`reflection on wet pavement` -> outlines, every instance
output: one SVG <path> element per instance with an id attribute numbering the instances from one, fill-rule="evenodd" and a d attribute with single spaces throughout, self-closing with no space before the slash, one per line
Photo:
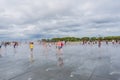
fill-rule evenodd
<path id="1" fill-rule="evenodd" d="M 102 44 L 103 45 L 99 48 L 98 49 L 98 45 L 68 45 L 63 47 L 62 50 L 62 54 L 59 55 L 59 52 L 57 56 L 57 51 L 55 46 L 49 46 L 46 48 L 45 46 L 41 45 L 35 44 L 35 47 L 33 51 L 34 61 L 35 59 L 34 63 L 30 63 L 29 59 L 30 53 L 30 52 L 29 48 L 27 44 L 21 44 L 23 45 L 19 46 L 15 49 L 12 48 L 14 47 L 9 46 L 5 48 L 3 47 L 1 51 L 2 55 L 2 56 L 0 59 L 0 80 L 120 80 L 120 53 L 119 55 L 120 49 L 120 45 L 111 45 L 113 44 L 108 45 Z"/>

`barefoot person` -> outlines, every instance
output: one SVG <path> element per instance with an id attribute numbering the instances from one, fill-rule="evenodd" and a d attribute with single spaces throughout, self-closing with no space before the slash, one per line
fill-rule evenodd
<path id="1" fill-rule="evenodd" d="M 101 40 L 99 40 L 98 42 L 98 46 L 100 49 L 102 42 L 101 44 Z"/>
<path id="2" fill-rule="evenodd" d="M 33 62 L 34 61 L 33 54 L 34 43 L 32 42 L 31 41 L 29 45 L 30 49 L 30 61 Z"/>
<path id="3" fill-rule="evenodd" d="M 0 57 L 2 57 L 2 56 L 1 52 L 2 44 L 0 44 Z"/>
<path id="4" fill-rule="evenodd" d="M 43 52 L 43 56 L 44 54 L 47 58 L 48 52 L 48 45 L 46 41 L 42 41 Z"/>
<path id="5" fill-rule="evenodd" d="M 17 53 L 16 48 L 18 46 L 18 42 L 13 42 L 14 52 L 15 55 Z"/>
<path id="6" fill-rule="evenodd" d="M 60 41 L 59 40 L 56 44 L 57 50 L 57 55 L 61 55 L 62 54 L 61 50 L 63 46 L 63 43 Z"/>

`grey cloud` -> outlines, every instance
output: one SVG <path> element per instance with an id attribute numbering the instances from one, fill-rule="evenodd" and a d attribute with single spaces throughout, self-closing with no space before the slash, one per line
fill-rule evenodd
<path id="1" fill-rule="evenodd" d="M 93 0 L 50 0 L 52 1 L 46 0 L 26 0 L 22 1 L 14 0 L 0 0 L 0 5 L 3 7 L 0 7 L 0 33 L 2 37 L 7 36 L 3 34 L 8 34 L 9 37 L 14 38 L 18 38 L 19 36 L 25 38 L 30 38 L 41 37 L 41 35 L 45 37 L 45 36 L 49 37 L 48 36 L 52 37 L 53 36 L 66 36 L 68 35 L 81 37 L 79 36 L 93 36 L 98 33 L 102 34 L 103 35 L 109 35 L 107 34 L 116 35 L 120 33 L 115 29 L 120 29 L 120 10 L 119 12 L 120 5 L 120 1 L 118 0 L 115 1 L 111 0 L 97 0 L 99 1 Z M 113 31 L 112 33 L 110 29 L 113 29 Z M 106 31 L 108 33 L 105 33 L 105 29 Z M 114 30 L 113 28 L 111 27 L 114 27 Z"/>

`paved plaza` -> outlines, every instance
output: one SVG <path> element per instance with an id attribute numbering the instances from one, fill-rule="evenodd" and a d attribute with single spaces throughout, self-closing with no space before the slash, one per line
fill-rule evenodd
<path id="1" fill-rule="evenodd" d="M 104 44 L 99 48 L 98 45 L 83 45 L 79 44 L 69 45 L 64 46 L 62 50 L 62 55 L 57 55 L 56 52 L 56 47 L 54 46 L 49 46 L 45 49 L 41 46 L 43 45 L 35 44 L 35 45 L 33 53 L 34 53 L 34 62 L 30 62 L 30 58 L 29 60 L 30 55 L 29 44 L 21 44 L 15 49 L 13 49 L 13 46 L 2 47 L 1 51 L 0 52 L 2 55 L 2 57 L 0 59 L 0 80 L 120 80 L 120 45 L 118 44 L 115 45 L 111 44 L 108 45 Z"/>

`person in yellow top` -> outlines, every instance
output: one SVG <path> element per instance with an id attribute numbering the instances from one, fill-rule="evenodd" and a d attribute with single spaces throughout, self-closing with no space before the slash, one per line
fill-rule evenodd
<path id="1" fill-rule="evenodd" d="M 31 51 L 33 51 L 34 46 L 33 41 L 32 43 L 31 41 L 29 46 Z"/>
<path id="2" fill-rule="evenodd" d="M 33 42 L 30 42 L 29 46 L 31 51 L 30 56 L 30 62 L 34 62 L 33 52 L 34 44 Z"/>

